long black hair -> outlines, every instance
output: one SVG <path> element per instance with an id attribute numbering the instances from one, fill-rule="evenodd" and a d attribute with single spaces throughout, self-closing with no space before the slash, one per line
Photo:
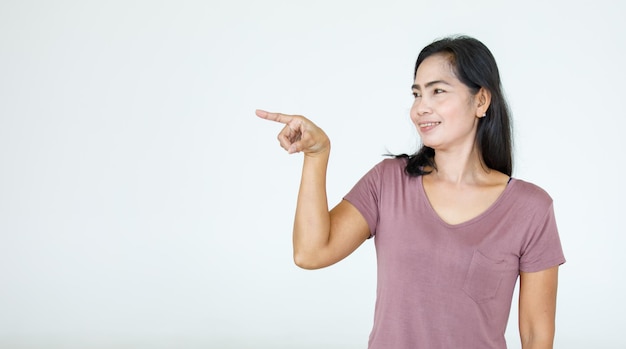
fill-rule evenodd
<path id="1" fill-rule="evenodd" d="M 503 93 L 498 69 L 495 59 L 490 51 L 482 42 L 467 36 L 455 36 L 444 38 L 433 42 L 424 48 L 419 54 L 415 65 L 414 78 L 421 63 L 427 58 L 436 54 L 445 54 L 449 59 L 454 72 L 458 79 L 469 88 L 472 94 L 477 94 L 482 87 L 491 93 L 491 102 L 485 117 L 479 118 L 476 137 L 476 144 L 484 164 L 487 168 L 499 171 L 509 176 L 512 174 L 512 150 L 511 125 L 508 107 Z M 400 155 L 408 158 L 405 170 L 410 176 L 417 176 L 430 173 L 425 167 L 436 169 L 434 149 L 424 145 L 413 155 Z"/>

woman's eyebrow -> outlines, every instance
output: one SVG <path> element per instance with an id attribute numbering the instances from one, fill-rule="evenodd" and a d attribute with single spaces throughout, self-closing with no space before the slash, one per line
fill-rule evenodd
<path id="1" fill-rule="evenodd" d="M 425 88 L 431 87 L 433 85 L 438 84 L 442 83 L 440 84 L 450 85 L 449 83 L 444 80 L 434 80 L 436 81 L 432 81 L 425 84 Z M 417 90 L 421 90 L 421 89 L 420 85 L 416 84 L 413 84 L 411 88 Z"/>

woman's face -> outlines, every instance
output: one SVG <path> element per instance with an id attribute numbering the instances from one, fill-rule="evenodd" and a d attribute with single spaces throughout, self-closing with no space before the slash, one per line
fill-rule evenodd
<path id="1" fill-rule="evenodd" d="M 417 70 L 414 83 L 412 87 L 415 98 L 410 114 L 420 136 L 423 144 L 436 150 L 451 151 L 462 151 L 473 148 L 479 118 L 484 113 L 480 108 L 478 94 L 472 94 L 469 88 L 460 81 L 455 75 L 447 55 L 435 54 L 422 61 Z"/>

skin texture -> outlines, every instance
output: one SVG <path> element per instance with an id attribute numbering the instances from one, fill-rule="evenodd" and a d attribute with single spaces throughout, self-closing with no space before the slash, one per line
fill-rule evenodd
<path id="1" fill-rule="evenodd" d="M 556 299 L 557 294 L 558 266 L 543 271 L 532 273 L 520 273 L 519 323 L 520 336 L 522 344 L 522 348 L 526 349 L 553 348 L 553 344 L 555 328 Z"/>
<path id="2" fill-rule="evenodd" d="M 475 145 L 476 132 L 479 118 L 483 118 L 491 102 L 490 92 L 482 88 L 475 94 L 457 78 L 446 55 L 434 55 L 425 59 L 418 68 L 412 90 L 415 97 L 410 114 L 424 144 L 434 149 L 437 169 L 423 177 L 424 188 L 432 207 L 443 220 L 451 224 L 458 224 L 478 216 L 492 205 L 503 192 L 509 179 L 505 174 L 486 168 Z M 326 192 L 326 173 L 330 151 L 330 141 L 324 131 L 303 116 L 283 114 L 257 110 L 256 115 L 264 119 L 280 123 L 284 125 L 278 136 L 279 144 L 291 154 L 301 152 L 304 159 L 293 233 L 294 262 L 304 269 L 315 269 L 332 265 L 349 255 L 367 239 L 370 233 L 368 225 L 364 218 L 354 206 L 345 200 L 329 211 Z M 524 349 L 553 348 L 558 266 L 544 271 L 520 274 L 519 324 L 521 341 Z"/>

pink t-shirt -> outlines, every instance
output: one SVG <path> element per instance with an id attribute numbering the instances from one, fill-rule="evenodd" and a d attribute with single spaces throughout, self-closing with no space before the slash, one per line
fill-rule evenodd
<path id="1" fill-rule="evenodd" d="M 510 310 L 514 288 L 520 271 L 529 272 L 539 271 L 565 262 L 559 238 L 550 196 L 538 186 L 513 178 L 496 202 L 482 214 L 464 223 L 453 225 L 444 222 L 430 205 L 423 188 L 422 177 L 410 177 L 404 171 L 406 159 L 386 159 L 369 171 L 344 198 L 359 210 L 368 223 L 376 246 L 378 267 L 377 296 L 373 328 L 369 340 L 369 349 L 438 349 L 462 348 L 467 349 L 506 349 L 504 335 Z"/>

